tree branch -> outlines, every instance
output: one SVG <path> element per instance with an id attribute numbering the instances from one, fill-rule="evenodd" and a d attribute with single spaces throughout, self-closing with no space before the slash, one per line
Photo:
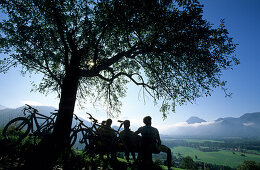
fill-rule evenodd
<path id="1" fill-rule="evenodd" d="M 101 34 L 97 40 L 95 44 L 94 51 L 94 58 L 93 59 L 94 65 L 97 65 L 97 61 L 98 57 L 99 47 L 98 49 L 101 40 L 104 36 L 106 29 L 107 31 L 108 25 L 106 25 L 103 30 Z"/>
<path id="2" fill-rule="evenodd" d="M 156 87 L 155 86 L 151 86 L 144 82 L 143 77 L 139 74 L 138 73 L 128 74 L 124 72 L 120 72 L 120 73 L 113 75 L 112 78 L 107 78 L 103 76 L 100 74 L 96 75 L 100 78 L 105 81 L 109 82 L 109 87 L 112 84 L 114 80 L 121 76 L 125 76 L 130 79 L 130 80 L 138 86 L 142 86 L 145 90 L 150 96 L 155 97 L 155 95 L 151 94 L 151 92 L 147 89 L 153 90 L 151 91 L 156 91 Z M 133 77 L 135 75 L 136 75 L 140 78 L 141 82 L 136 81 Z"/>
<path id="3" fill-rule="evenodd" d="M 46 69 L 46 70 L 55 81 L 61 86 L 61 84 L 62 84 L 60 79 L 59 78 L 55 76 L 55 73 L 54 75 L 49 66 L 49 64 L 46 56 L 44 54 L 43 58 L 44 56 L 44 59 L 46 67 L 45 67 L 42 65 L 42 67 Z M 41 64 L 42 63 L 38 62 L 39 65 L 41 65 Z"/>
<path id="4" fill-rule="evenodd" d="M 103 59 L 98 65 L 94 65 L 93 67 L 88 70 L 81 70 L 80 72 L 80 76 L 85 77 L 91 77 L 96 76 L 103 70 L 111 70 L 110 66 L 117 62 L 124 57 L 129 58 L 133 58 L 141 52 L 137 51 L 134 50 L 138 50 L 138 49 L 134 47 L 128 50 L 129 51 L 124 51 L 119 53 L 112 57 L 108 59 Z"/>
<path id="5" fill-rule="evenodd" d="M 55 23 L 57 26 L 59 35 L 60 35 L 62 43 L 64 47 L 65 51 L 64 62 L 65 60 L 65 70 L 67 70 L 69 66 L 69 57 L 68 59 L 69 48 L 67 43 L 65 39 L 65 30 L 66 30 L 63 25 L 62 22 L 61 18 L 60 20 L 60 16 L 59 12 L 55 6 L 55 4 L 52 5 L 52 10 L 53 10 Z M 53 14 L 49 14 L 52 15 L 53 15 Z"/>

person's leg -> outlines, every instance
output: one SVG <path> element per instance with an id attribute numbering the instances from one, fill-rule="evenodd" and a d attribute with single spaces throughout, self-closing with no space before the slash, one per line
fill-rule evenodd
<path id="1" fill-rule="evenodd" d="M 132 150 L 131 154 L 134 161 L 136 161 L 136 158 L 134 150 L 133 152 Z"/>
<path id="2" fill-rule="evenodd" d="M 117 152 L 113 151 L 111 153 L 111 159 L 115 161 L 117 160 L 116 153 Z"/>
<path id="3" fill-rule="evenodd" d="M 168 147 L 164 145 L 160 145 L 159 148 L 160 151 L 166 153 L 167 155 L 167 165 L 169 169 L 171 166 L 171 162 L 172 158 L 171 151 Z"/>
<path id="4" fill-rule="evenodd" d="M 128 163 L 129 161 L 129 155 L 130 155 L 128 151 L 125 151 L 125 157 L 127 161 Z"/>
<path id="5" fill-rule="evenodd" d="M 152 152 L 149 150 L 145 150 L 145 152 L 143 152 L 142 157 L 143 155 L 143 159 L 145 163 L 150 164 L 152 163 Z"/>

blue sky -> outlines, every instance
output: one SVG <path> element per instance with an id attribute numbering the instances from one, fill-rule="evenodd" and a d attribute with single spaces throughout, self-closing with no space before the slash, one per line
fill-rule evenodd
<path id="1" fill-rule="evenodd" d="M 225 19 L 225 24 L 230 34 L 234 39 L 235 43 L 239 44 L 235 53 L 241 64 L 235 67 L 234 70 L 224 72 L 223 79 L 228 81 L 227 87 L 233 94 L 231 98 L 226 98 L 224 92 L 220 89 L 216 89 L 213 93 L 211 97 L 204 97 L 197 100 L 195 104 L 188 104 L 176 107 L 176 112 L 169 115 L 167 120 L 163 121 L 159 110 L 159 106 L 154 106 L 151 98 L 147 98 L 144 104 L 142 97 L 138 95 L 139 89 L 132 84 L 129 85 L 127 97 L 122 99 L 123 102 L 122 113 L 118 119 L 131 119 L 134 124 L 141 125 L 143 116 L 151 115 L 153 119 L 153 125 L 159 127 L 185 121 L 191 116 L 197 116 L 208 121 L 212 121 L 220 117 L 238 117 L 245 113 L 256 112 L 260 112 L 260 50 L 260 31 L 260 0 L 220 0 L 216 1 L 212 0 L 201 0 L 204 5 L 204 16 L 208 21 L 216 26 L 220 23 L 220 19 Z M 0 104 L 12 108 L 21 106 L 25 103 L 29 103 L 35 105 L 49 105 L 58 107 L 58 100 L 55 94 L 49 94 L 46 96 L 36 92 L 30 92 L 32 86 L 29 81 L 40 81 L 39 75 L 30 75 L 22 76 L 17 67 L 4 74 L 0 74 Z M 88 111 L 100 119 L 105 119 L 107 115 L 102 108 L 93 109 L 90 105 L 86 105 L 87 109 L 79 111 L 77 108 L 76 112 L 83 116 L 85 111 Z M 4 56 L 0 54 L 0 59 Z"/>

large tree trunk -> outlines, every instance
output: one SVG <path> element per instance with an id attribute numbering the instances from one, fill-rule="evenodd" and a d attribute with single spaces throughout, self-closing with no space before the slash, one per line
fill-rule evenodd
<path id="1" fill-rule="evenodd" d="M 54 129 L 53 133 L 50 137 L 43 140 L 39 146 L 37 146 L 28 160 L 25 164 L 25 168 L 48 169 L 52 169 L 56 162 L 58 157 L 61 156 L 64 151 L 69 148 L 70 140 L 69 136 L 70 134 L 73 115 L 76 99 L 77 94 L 77 90 L 80 77 L 79 74 L 79 65 L 80 61 L 79 57 L 72 56 L 70 67 L 66 70 L 66 74 L 61 88 L 61 96 L 59 106 L 59 110 Z"/>
<path id="2" fill-rule="evenodd" d="M 73 116 L 74 109 L 76 100 L 77 90 L 79 80 L 78 75 L 77 73 L 70 73 L 65 77 L 64 82 L 62 88 L 61 96 L 59 106 L 59 111 L 54 130 L 53 135 L 55 141 L 54 142 L 62 149 L 64 149 L 68 147 L 70 142 L 69 138 L 71 127 Z M 74 71 L 75 70 L 71 71 L 74 72 Z"/>
<path id="3" fill-rule="evenodd" d="M 80 60 L 79 56 L 75 55 L 72 55 L 70 66 L 66 71 L 66 74 L 62 85 L 61 92 L 61 96 L 59 106 L 59 110 L 53 133 L 54 140 L 53 142 L 59 147 L 56 149 L 60 150 L 58 149 L 64 150 L 69 147 L 70 141 L 69 134 L 70 136 L 71 127 L 73 116 L 75 105 L 76 99 L 79 80 L 80 76 L 79 75 L 79 70 Z"/>

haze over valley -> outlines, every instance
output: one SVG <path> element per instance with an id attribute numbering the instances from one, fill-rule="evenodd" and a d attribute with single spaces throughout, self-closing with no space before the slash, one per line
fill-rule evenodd
<path id="1" fill-rule="evenodd" d="M 237 118 L 231 117 L 219 118 L 214 121 L 207 121 L 201 118 L 193 116 L 184 122 L 181 122 L 170 125 L 165 126 L 157 127 L 159 130 L 162 137 L 168 136 L 169 137 L 255 137 L 260 136 L 260 112 L 256 112 L 254 113 L 246 113 Z M 0 105 L 0 127 L 3 127 L 12 119 L 19 116 L 23 116 L 22 109 L 25 107 L 19 107 L 15 109 L 6 108 L 5 106 Z M 46 106 L 35 106 L 35 108 L 39 110 L 40 113 L 47 115 L 52 112 L 57 108 Z M 132 125 L 131 129 L 135 131 L 138 127 Z M 84 121 L 88 125 L 90 125 L 89 119 Z M 113 128 L 117 129 L 118 128 L 117 124 L 114 124 Z"/>

